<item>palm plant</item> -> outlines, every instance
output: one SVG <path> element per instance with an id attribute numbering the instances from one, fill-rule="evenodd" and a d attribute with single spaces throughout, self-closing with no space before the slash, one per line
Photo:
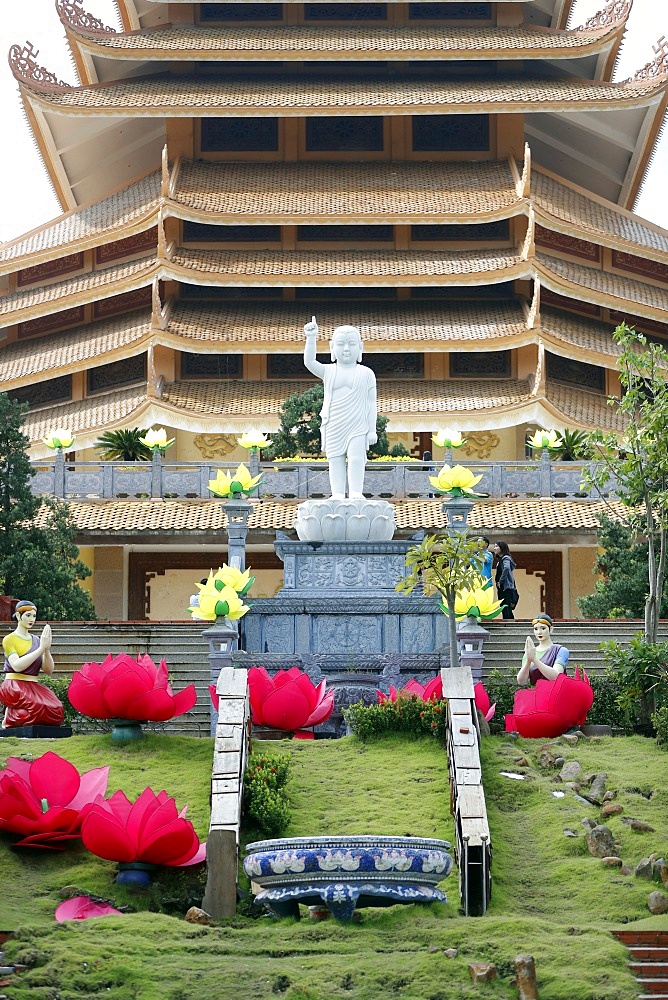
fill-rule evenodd
<path id="1" fill-rule="evenodd" d="M 128 462 L 139 461 L 150 461 L 152 457 L 152 449 L 142 442 L 141 438 L 145 437 L 148 429 L 140 428 L 128 428 L 104 432 L 94 443 L 94 447 L 99 450 L 103 460 Z"/>
<path id="2" fill-rule="evenodd" d="M 569 430 L 567 428 L 559 432 L 560 440 L 558 444 L 553 448 L 549 449 L 550 458 L 556 461 L 574 461 L 586 459 L 590 457 L 590 452 L 587 433 L 581 430 Z"/>

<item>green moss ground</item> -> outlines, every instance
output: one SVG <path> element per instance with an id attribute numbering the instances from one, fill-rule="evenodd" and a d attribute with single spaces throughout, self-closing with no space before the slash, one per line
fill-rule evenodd
<path id="1" fill-rule="evenodd" d="M 0 835 L 0 927 L 16 931 L 4 947 L 7 961 L 29 965 L 7 991 L 12 1000 L 78 1000 L 100 996 L 165 1000 L 248 997 L 254 1000 L 385 1000 L 457 1000 L 470 997 L 517 998 L 512 981 L 514 955 L 526 951 L 535 955 L 541 1000 L 625 1000 L 639 992 L 626 966 L 628 954 L 608 930 L 637 920 L 640 926 L 668 929 L 668 918 L 650 918 L 645 904 L 652 885 L 604 866 L 587 853 L 581 819 L 599 817 L 599 810 L 579 804 L 570 793 L 555 799 L 555 773 L 538 767 L 539 742 L 490 737 L 484 741 L 482 756 L 493 846 L 493 898 L 486 918 L 463 918 L 458 911 L 456 872 L 443 884 L 451 900 L 444 906 L 401 906 L 362 910 L 360 923 L 344 925 L 240 916 L 210 928 L 192 926 L 180 919 L 190 892 L 202 891 L 195 872 L 163 880 L 148 893 L 134 893 L 113 883 L 114 867 L 75 845 L 62 852 L 13 850 L 11 836 Z M 390 738 L 365 746 L 350 737 L 346 740 L 263 744 L 268 753 L 290 752 L 293 766 L 288 787 L 294 814 L 287 835 L 366 833 L 413 834 L 453 839 L 445 755 L 435 742 Z M 104 736 L 77 737 L 61 742 L 3 740 L 3 756 L 54 749 L 83 769 L 110 763 L 109 791 L 121 787 L 132 798 L 147 784 L 174 795 L 202 836 L 206 835 L 212 741 L 151 735 L 140 744 L 121 749 Z M 629 866 L 653 851 L 668 853 L 668 808 L 665 778 L 668 756 L 647 739 L 633 737 L 581 742 L 574 747 L 553 740 L 552 751 L 580 761 L 585 771 L 606 771 L 625 813 L 653 824 L 655 833 L 635 833 L 616 816 L 608 821 Z M 75 886 L 137 909 L 123 917 L 55 925 L 52 915 L 64 886 Z M 473 986 L 467 969 L 471 961 L 495 961 L 500 976 L 490 984 Z M 517 781 L 499 775 L 499 770 L 525 771 L 527 780 Z M 458 958 L 446 958 L 444 948 L 458 948 Z M 576 839 L 564 837 L 565 826 L 579 832 Z M 258 837 L 258 831 L 246 830 L 245 841 Z M 516 765 L 520 756 L 528 758 L 529 768 Z"/>

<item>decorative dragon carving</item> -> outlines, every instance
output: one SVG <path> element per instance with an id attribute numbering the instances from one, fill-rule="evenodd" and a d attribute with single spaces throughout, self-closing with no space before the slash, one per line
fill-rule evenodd
<path id="1" fill-rule="evenodd" d="M 90 34 L 116 34 L 116 29 L 106 26 L 102 21 L 85 11 L 82 6 L 83 0 L 56 0 L 56 10 L 61 21 L 64 25 L 81 30 Z"/>
<path id="2" fill-rule="evenodd" d="M 39 54 L 39 50 L 35 49 L 32 43 L 28 41 L 23 47 L 16 45 L 11 46 L 8 57 L 11 70 L 16 80 L 27 84 L 35 89 L 45 92 L 52 92 L 70 89 L 71 85 L 59 79 L 53 74 L 37 63 L 36 58 Z"/>

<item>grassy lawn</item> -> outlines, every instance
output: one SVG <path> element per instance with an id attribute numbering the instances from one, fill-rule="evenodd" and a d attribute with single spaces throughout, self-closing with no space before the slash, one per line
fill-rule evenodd
<path id="1" fill-rule="evenodd" d="M 304 919 L 297 921 L 242 915 L 209 928 L 186 924 L 181 915 L 202 893 L 203 871 L 164 872 L 147 892 L 116 886 L 114 865 L 89 855 L 75 840 L 62 852 L 12 849 L 14 837 L 0 834 L 0 928 L 16 932 L 4 947 L 7 961 L 28 965 L 7 990 L 12 1000 L 79 1000 L 101 996 L 168 1000 L 206 998 L 265 1000 L 381 1000 L 457 1000 L 470 997 L 516 998 L 512 959 L 522 951 L 535 955 L 541 1000 L 626 1000 L 639 991 L 626 966 L 628 954 L 608 931 L 629 922 L 668 929 L 668 918 L 650 918 L 646 905 L 650 883 L 605 867 L 586 850 L 582 818 L 598 819 L 599 809 L 580 804 L 570 792 L 555 798 L 557 770 L 541 770 L 537 759 L 544 744 L 498 736 L 485 739 L 482 754 L 493 850 L 493 898 L 486 918 L 464 918 L 459 914 L 456 871 L 443 884 L 450 898 L 448 904 L 361 910 L 361 922 L 348 925 Z M 394 738 L 364 745 L 355 740 L 263 743 L 269 753 L 290 753 L 292 821 L 286 835 L 369 833 L 423 835 L 453 840 L 445 756 L 435 741 Z M 117 747 L 105 736 L 74 737 L 61 743 L 4 739 L 1 757 L 55 750 L 82 770 L 110 763 L 109 793 L 120 787 L 132 798 L 146 785 L 167 790 L 188 813 L 201 837 L 206 837 L 212 741 L 152 734 L 139 745 Z M 605 772 L 625 812 L 607 821 L 630 867 L 653 851 L 668 852 L 668 793 L 665 780 L 667 757 L 652 741 L 631 737 L 579 742 L 575 747 L 552 740 L 552 752 L 580 762 L 585 772 Z M 134 908 L 122 917 L 56 925 L 52 916 L 65 888 L 73 886 Z M 499 977 L 490 984 L 472 985 L 467 966 L 473 961 L 495 961 Z M 621 821 L 625 815 L 651 823 L 656 832 L 636 833 Z M 523 782 L 500 775 L 502 770 L 526 773 Z M 259 838 L 258 830 L 244 830 L 245 841 Z M 459 949 L 456 959 L 443 954 L 446 948 Z M 565 827 L 578 832 L 576 839 L 564 836 Z M 523 755 L 530 767 L 515 763 Z"/>

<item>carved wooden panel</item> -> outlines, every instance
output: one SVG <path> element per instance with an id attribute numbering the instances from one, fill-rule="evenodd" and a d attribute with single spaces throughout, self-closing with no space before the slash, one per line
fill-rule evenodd
<path id="1" fill-rule="evenodd" d="M 660 262 L 635 256 L 621 251 L 612 250 L 612 260 L 613 266 L 621 270 L 639 275 L 663 282 L 668 283 L 668 265 Z"/>
<path id="2" fill-rule="evenodd" d="M 55 331 L 84 322 L 85 314 L 83 305 L 24 322 L 18 324 L 17 330 L 19 338 Z"/>
<path id="3" fill-rule="evenodd" d="M 152 297 L 152 291 L 150 286 L 145 287 L 95 302 L 93 312 L 96 319 L 129 311 L 142 306 L 151 305 Z"/>
<path id="4" fill-rule="evenodd" d="M 524 570 L 527 574 L 536 576 L 540 581 L 540 607 L 536 608 L 534 613 L 543 611 L 558 619 L 563 617 L 563 586 L 562 553 L 558 551 L 547 551 L 519 552 L 515 550 L 512 554 L 518 569 Z"/>
<path id="5" fill-rule="evenodd" d="M 101 265 L 111 261 L 125 258 L 147 250 L 156 250 L 158 237 L 157 226 L 146 231 L 97 247 L 95 251 L 96 264 Z"/>
<path id="6" fill-rule="evenodd" d="M 563 252 L 576 257 L 594 262 L 600 262 L 601 250 L 599 246 L 591 242 L 558 232 L 546 229 L 539 225 L 535 226 L 535 244 L 541 246 Z"/>
<path id="7" fill-rule="evenodd" d="M 582 300 L 577 300 L 565 297 L 553 292 L 546 288 L 541 288 L 541 303 L 544 305 L 551 305 L 588 316 L 601 317 L 601 307 L 592 303 L 588 303 Z"/>
<path id="8" fill-rule="evenodd" d="M 84 265 L 84 256 L 83 251 L 63 257 L 57 257 L 34 266 L 20 270 L 17 276 L 17 283 L 20 287 L 51 279 L 58 276 L 75 272 L 81 270 Z"/>

